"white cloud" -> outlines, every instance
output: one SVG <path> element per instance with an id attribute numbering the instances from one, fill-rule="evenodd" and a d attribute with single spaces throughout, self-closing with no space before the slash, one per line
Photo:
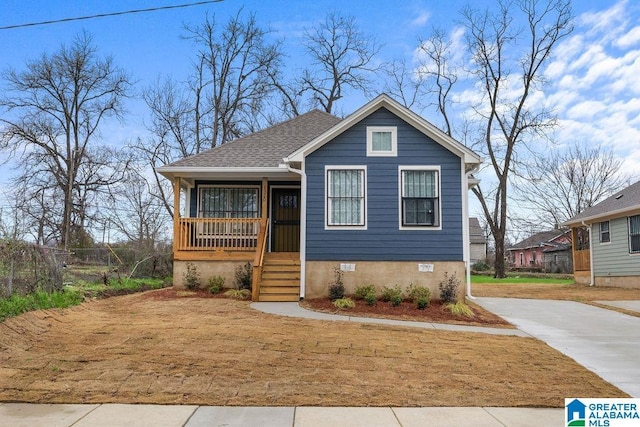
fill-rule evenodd
<path id="1" fill-rule="evenodd" d="M 637 46 L 640 42 L 640 26 L 636 26 L 628 31 L 627 33 L 623 35 L 617 40 L 613 43 L 618 47 L 623 49 Z"/>
<path id="2" fill-rule="evenodd" d="M 413 27 L 424 27 L 427 23 L 431 17 L 431 13 L 425 10 L 420 10 L 422 11 L 418 11 L 417 16 L 410 21 L 410 25 Z"/>

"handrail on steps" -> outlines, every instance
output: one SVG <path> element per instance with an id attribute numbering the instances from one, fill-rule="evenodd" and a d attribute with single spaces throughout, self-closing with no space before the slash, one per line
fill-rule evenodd
<path id="1" fill-rule="evenodd" d="M 258 301 L 260 293 L 260 287 L 263 265 L 265 255 L 268 232 L 270 222 L 268 218 L 262 218 L 260 225 L 260 230 L 257 239 L 257 250 L 254 258 L 252 280 L 252 301 Z"/>

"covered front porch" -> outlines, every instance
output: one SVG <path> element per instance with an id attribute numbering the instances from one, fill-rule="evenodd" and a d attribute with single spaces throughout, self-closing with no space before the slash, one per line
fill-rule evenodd
<path id="1" fill-rule="evenodd" d="M 248 263 L 252 265 L 252 301 L 298 301 L 300 297 L 300 233 L 301 191 L 299 182 L 263 179 L 258 182 L 251 180 L 240 181 L 198 180 L 189 181 L 176 177 L 174 181 L 174 277 L 174 284 L 180 281 L 180 265 L 193 262 L 203 273 L 201 278 L 205 285 L 209 277 L 219 275 L 225 278 L 225 287 L 233 286 L 235 269 Z"/>

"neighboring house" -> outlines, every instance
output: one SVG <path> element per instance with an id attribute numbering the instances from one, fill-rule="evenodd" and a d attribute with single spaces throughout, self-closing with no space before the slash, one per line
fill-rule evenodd
<path id="1" fill-rule="evenodd" d="M 472 216 L 469 220 L 470 255 L 470 262 L 473 264 L 479 261 L 484 261 L 487 257 L 487 240 L 483 230 L 479 222 L 478 218 Z"/>
<path id="2" fill-rule="evenodd" d="M 547 272 L 571 272 L 571 266 L 569 262 L 571 251 L 571 239 L 570 230 L 565 230 L 556 229 L 537 233 L 506 249 L 508 254 L 508 260 L 511 267 L 517 269 L 524 269 L 537 270 Z"/>
<path id="3" fill-rule="evenodd" d="M 236 267 L 252 262 L 253 268 L 253 300 L 295 300 L 328 295 L 328 285 L 335 280 L 336 269 L 341 270 L 347 291 L 353 291 L 357 285 L 372 284 L 380 286 L 419 284 L 430 286 L 433 295 L 438 295 L 438 283 L 445 273 L 454 274 L 464 283 L 469 254 L 467 199 L 469 186 L 478 182 L 470 175 L 479 167 L 480 157 L 386 95 L 381 95 L 343 119 L 315 110 L 269 128 L 201 153 L 158 168 L 158 172 L 174 183 L 174 285 L 181 287 L 187 263 L 193 263 L 203 282 L 215 274 L 224 277 L 228 286 L 232 286 Z"/>
<path id="4" fill-rule="evenodd" d="M 604 286 L 631 287 L 640 288 L 640 182 L 637 182 L 599 203 L 585 210 L 567 221 L 565 225 L 570 226 L 575 240 L 580 239 L 582 245 L 575 245 L 573 253 L 575 271 L 574 275 L 576 282 Z"/>

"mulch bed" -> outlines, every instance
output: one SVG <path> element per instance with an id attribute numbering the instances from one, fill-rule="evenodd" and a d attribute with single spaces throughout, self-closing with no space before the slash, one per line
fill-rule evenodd
<path id="1" fill-rule="evenodd" d="M 379 301 L 372 307 L 362 300 L 355 301 L 356 307 L 349 309 L 337 309 L 329 298 L 319 298 L 317 299 L 305 299 L 300 305 L 306 308 L 317 311 L 348 316 L 375 317 L 382 318 L 440 323 L 448 323 L 477 326 L 485 326 L 507 328 L 515 327 L 502 318 L 491 313 L 472 303 L 467 302 L 474 313 L 474 317 L 455 316 L 438 301 L 433 301 L 424 309 L 418 309 L 414 303 L 406 301 L 397 306 L 393 306 L 391 302 Z"/>

